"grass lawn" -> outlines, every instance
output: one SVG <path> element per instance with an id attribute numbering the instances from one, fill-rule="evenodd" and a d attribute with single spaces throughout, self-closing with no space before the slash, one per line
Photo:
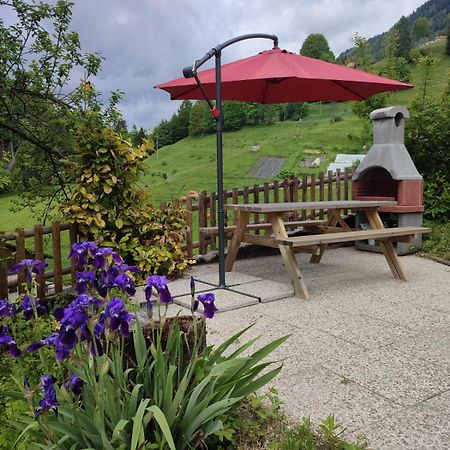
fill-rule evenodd
<path id="1" fill-rule="evenodd" d="M 26 229 L 32 228 L 35 223 L 37 223 L 30 210 L 26 209 L 16 212 L 12 212 L 11 207 L 17 202 L 17 195 L 7 193 L 9 194 L 0 194 L 0 230 L 8 232 L 14 231 L 18 227 L 23 227 Z"/>

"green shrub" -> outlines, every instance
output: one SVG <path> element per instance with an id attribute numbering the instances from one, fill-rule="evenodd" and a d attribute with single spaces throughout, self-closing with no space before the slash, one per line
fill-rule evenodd
<path id="1" fill-rule="evenodd" d="M 431 227 L 433 231 L 429 234 L 424 235 L 423 251 L 430 255 L 450 261 L 450 221 L 447 220 L 446 222 L 427 222 L 426 225 Z"/>
<path id="2" fill-rule="evenodd" d="M 426 179 L 424 185 L 424 218 L 428 220 L 440 222 L 448 222 L 450 218 L 450 180 L 444 176 L 437 173 L 434 177 Z"/>
<path id="3" fill-rule="evenodd" d="M 12 183 L 10 171 L 0 167 L 0 193 L 9 191 L 12 187 Z"/>
<path id="4" fill-rule="evenodd" d="M 154 148 L 146 141 L 137 149 L 110 128 L 92 132 L 84 128 L 79 130 L 77 144 L 78 163 L 71 166 L 78 181 L 72 197 L 69 202 L 62 206 L 63 220 L 77 223 L 80 231 L 85 237 L 118 249 L 129 264 L 135 264 L 146 273 L 175 274 L 184 270 L 188 264 L 186 254 L 182 247 L 185 238 L 186 210 L 169 207 L 160 210 L 154 208 L 147 203 L 147 194 L 137 187 L 138 178 L 143 169 L 143 162 Z"/>

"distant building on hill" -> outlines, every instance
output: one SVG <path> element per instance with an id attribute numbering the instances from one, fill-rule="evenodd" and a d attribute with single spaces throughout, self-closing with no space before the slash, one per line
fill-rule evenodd
<path id="1" fill-rule="evenodd" d="M 358 163 L 362 162 L 366 155 L 362 154 L 337 154 L 334 162 L 329 164 L 327 170 L 329 171 L 336 172 L 338 169 L 343 170 L 346 168 L 349 168 Z"/>

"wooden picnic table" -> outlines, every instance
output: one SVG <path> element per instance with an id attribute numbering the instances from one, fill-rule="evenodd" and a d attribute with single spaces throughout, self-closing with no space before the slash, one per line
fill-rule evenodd
<path id="1" fill-rule="evenodd" d="M 394 277 L 406 281 L 406 276 L 392 242 L 409 242 L 415 234 L 431 232 L 430 228 L 414 227 L 385 228 L 377 210 L 383 206 L 395 206 L 397 202 L 389 201 L 359 201 L 349 200 L 341 201 L 294 202 L 280 203 L 250 204 L 235 204 L 225 205 L 229 209 L 233 209 L 239 212 L 239 216 L 228 253 L 226 261 L 226 271 L 232 270 L 241 242 L 254 243 L 265 246 L 279 248 L 284 263 L 294 288 L 295 295 L 307 299 L 311 298 L 307 288 L 294 252 L 295 248 L 307 249 L 313 253 L 310 262 L 319 263 L 328 245 L 334 243 L 371 239 L 377 239 Z M 300 210 L 326 210 L 328 218 L 325 223 L 318 223 L 315 227 L 317 234 L 291 237 L 287 234 L 284 217 Z M 271 225 L 271 235 L 262 236 L 246 233 L 249 222 L 249 218 L 252 213 L 266 214 Z M 363 211 L 372 229 L 360 230 L 352 229 L 345 221 L 342 215 L 344 210 Z"/>

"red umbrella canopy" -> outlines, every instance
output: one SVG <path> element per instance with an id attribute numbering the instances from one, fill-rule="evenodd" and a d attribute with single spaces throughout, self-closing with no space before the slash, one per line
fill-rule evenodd
<path id="1" fill-rule="evenodd" d="M 222 99 L 227 100 L 236 100 L 269 104 L 274 103 L 292 102 L 362 100 L 378 93 L 412 88 L 412 85 L 389 79 L 358 70 L 312 58 L 275 48 L 222 66 Z M 194 78 L 179 78 L 154 87 L 169 92 L 172 100 L 200 99 L 204 98 L 196 83 Z M 214 99 L 216 94 L 215 85 L 215 69 L 210 69 L 197 72 L 209 98 Z"/>

